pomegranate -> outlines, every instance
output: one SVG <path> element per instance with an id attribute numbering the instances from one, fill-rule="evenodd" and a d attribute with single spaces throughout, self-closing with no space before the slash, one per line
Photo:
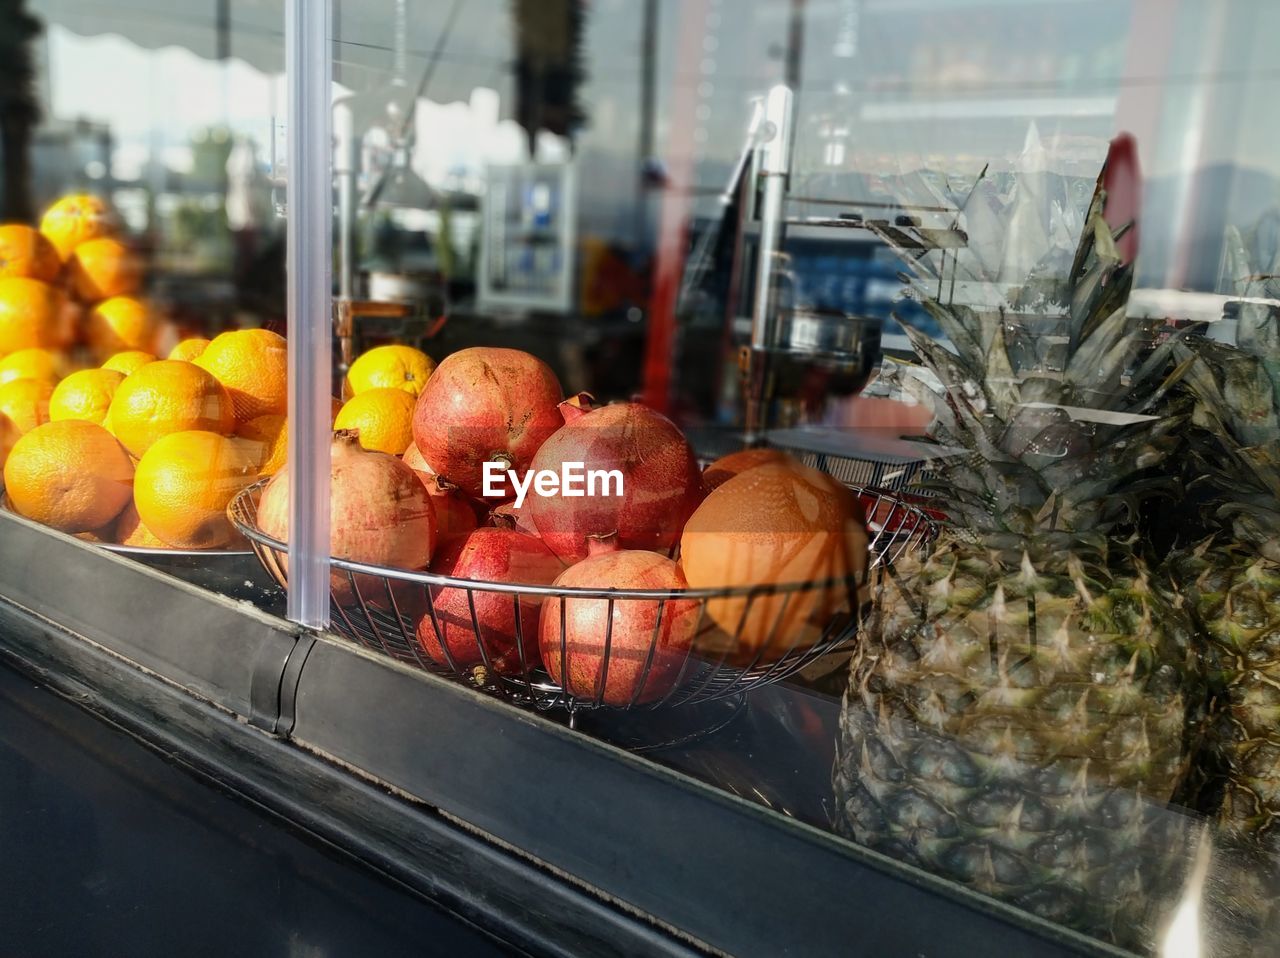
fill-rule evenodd
<path id="1" fill-rule="evenodd" d="M 699 604 L 697 600 L 614 599 L 611 622 L 608 599 L 551 597 L 543 605 L 539 634 L 542 660 L 552 679 L 574 696 L 619 706 L 651 702 L 673 689 L 688 658 L 699 617 Z M 559 587 L 674 590 L 688 588 L 683 573 L 675 562 L 655 552 L 618 549 L 614 541 L 592 540 L 592 555 L 561 573 L 554 584 Z M 562 668 L 562 654 L 567 660 L 567 668 Z"/>
<path id="2" fill-rule="evenodd" d="M 507 593 L 471 589 L 472 602 L 468 600 L 468 590 L 460 587 L 431 587 L 434 617 L 429 610 L 417 623 L 417 637 L 426 654 L 438 664 L 461 670 L 481 665 L 487 656 L 489 665 L 500 674 L 522 675 L 539 665 L 537 633 L 542 596 L 522 595 L 517 600 Z M 453 577 L 516 584 L 549 585 L 564 567 L 541 540 L 515 530 L 485 527 L 445 544 L 431 565 L 431 571 Z"/>
<path id="3" fill-rule="evenodd" d="M 501 492 L 489 498 L 500 503 L 514 496 L 506 469 L 523 475 L 539 447 L 563 422 L 557 408 L 563 392 L 551 368 L 528 353 L 505 348 L 475 347 L 452 354 L 440 363 L 425 385 L 415 407 L 413 429 L 415 444 L 430 467 L 473 498 L 484 498 L 484 463 L 499 463 L 504 471 L 497 485 Z"/>
<path id="4" fill-rule="evenodd" d="M 638 403 L 624 403 L 602 407 L 583 414 L 574 409 L 563 427 L 544 443 L 531 463 L 536 475 L 543 470 L 563 475 L 566 463 L 582 464 L 587 478 L 580 484 L 586 495 L 566 495 L 563 486 L 553 495 L 530 495 L 525 504 L 543 540 L 566 562 L 578 561 L 588 555 L 587 538 L 617 535 L 619 548 L 671 553 L 685 523 L 705 494 L 695 455 L 680 430 L 666 417 Z M 616 480 L 591 481 L 591 472 L 620 475 L 621 495 Z"/>
<path id="5" fill-rule="evenodd" d="M 412 469 L 393 456 L 361 448 L 356 430 L 335 431 L 331 447 L 330 508 L 330 555 L 366 563 L 412 570 L 426 569 L 437 539 L 436 523 L 431 499 Z M 288 470 L 281 470 L 271 479 L 261 494 L 257 514 L 258 525 L 267 535 L 287 543 L 290 494 Z M 356 584 L 367 602 L 386 598 L 384 586 L 371 576 L 356 575 Z M 330 579 L 334 597 L 340 602 L 352 600 L 351 580 L 346 572 L 334 570 Z M 280 556 L 282 571 L 287 574 L 287 559 Z"/>
<path id="6" fill-rule="evenodd" d="M 422 457 L 416 446 L 411 444 L 402 457 L 402 461 L 413 469 L 431 497 L 437 522 L 440 540 L 466 535 L 478 527 L 477 516 L 470 500 L 452 483 L 435 473 Z"/>
<path id="7" fill-rule="evenodd" d="M 746 449 L 721 457 L 709 465 L 703 473 L 703 478 L 708 491 L 712 491 L 734 476 L 758 466 L 773 463 L 785 463 L 800 464 L 794 458 L 778 450 L 764 447 Z"/>
<path id="8" fill-rule="evenodd" d="M 513 502 L 504 503 L 494 507 L 491 511 L 489 517 L 490 524 L 502 528 L 513 528 L 530 535 L 540 538 L 539 532 L 530 515 L 527 500 L 524 505 L 519 507 Z"/>
<path id="9" fill-rule="evenodd" d="M 771 463 L 753 468 L 731 478 L 710 493 L 687 523 L 680 543 L 682 568 L 693 588 L 763 587 L 810 582 L 832 582 L 817 588 L 770 591 L 766 588 L 756 595 L 707 599 L 707 617 L 737 642 L 726 657 L 733 662 L 771 662 L 791 649 L 812 647 L 836 612 L 851 610 L 868 563 L 868 540 L 861 503 L 851 490 L 821 471 L 793 463 Z"/>

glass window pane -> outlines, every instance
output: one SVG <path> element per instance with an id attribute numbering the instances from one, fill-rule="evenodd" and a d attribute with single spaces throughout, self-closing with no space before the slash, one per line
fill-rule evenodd
<path id="1" fill-rule="evenodd" d="M 283 3 L 238 1 L 199 5 L 135 1 L 111 5 L 51 1 L 8 5 L 4 37 L 14 40 L 4 107 L 1 274 L 0 409 L 16 441 L 6 461 L 6 505 L 18 513 L 149 565 L 272 610 L 283 610 L 283 594 L 227 517 L 227 504 L 243 486 L 271 474 L 284 463 L 285 369 L 284 224 L 275 162 L 284 131 Z"/>

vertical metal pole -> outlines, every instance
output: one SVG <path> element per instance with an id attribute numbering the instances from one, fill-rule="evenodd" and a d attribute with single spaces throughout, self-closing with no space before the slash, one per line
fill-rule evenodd
<path id="1" fill-rule="evenodd" d="M 771 89 L 766 98 L 759 168 L 762 189 L 755 297 L 753 305 L 750 349 L 744 356 L 746 387 L 746 405 L 745 442 L 750 445 L 760 441 L 767 429 L 768 379 L 768 351 L 773 345 L 775 303 L 774 262 L 782 244 L 785 191 L 789 172 L 792 131 L 793 93 L 786 85 L 778 84 Z"/>
<path id="2" fill-rule="evenodd" d="M 327 627 L 329 614 L 329 487 L 330 461 L 332 197 L 330 120 L 331 110 L 330 0 L 286 0 L 287 147 L 287 271 L 289 410 L 288 467 L 290 485 L 289 584 L 286 614 L 292 621 L 315 628 Z"/>

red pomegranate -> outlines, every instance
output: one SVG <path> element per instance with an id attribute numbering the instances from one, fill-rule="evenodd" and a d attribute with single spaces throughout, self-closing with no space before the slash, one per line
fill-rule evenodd
<path id="1" fill-rule="evenodd" d="M 490 523 L 501 528 L 513 528 L 530 535 L 540 538 L 539 532 L 530 515 L 529 499 L 521 507 L 517 507 L 514 502 L 503 503 L 493 508 L 489 515 Z"/>
<path id="2" fill-rule="evenodd" d="M 696 600 L 614 599 L 611 627 L 608 598 L 548 598 L 542 609 L 539 637 L 542 660 L 552 679 L 574 696 L 618 706 L 652 702 L 673 689 L 688 658 L 699 617 L 699 604 Z M 591 556 L 565 570 L 553 583 L 560 587 L 678 590 L 688 586 L 676 562 L 654 552 L 616 549 L 616 544 L 594 545 Z M 567 668 L 562 668 L 562 654 L 567 660 Z"/>
<path id="3" fill-rule="evenodd" d="M 696 458 L 681 431 L 666 417 L 636 402 L 605 406 L 583 414 L 574 409 L 563 427 L 544 443 L 531 463 L 535 475 L 545 470 L 564 477 L 566 464 L 580 464 L 587 477 L 578 483 L 585 495 L 566 495 L 563 487 L 554 495 L 539 495 L 532 488 L 524 504 L 544 541 L 566 562 L 578 561 L 588 555 L 587 538 L 616 535 L 621 548 L 671 553 L 684 525 L 705 494 Z M 590 481 L 591 471 L 621 477 L 621 496 L 615 480 Z"/>
<path id="4" fill-rule="evenodd" d="M 539 665 L 537 634 L 542 597 L 533 595 L 520 596 L 518 602 L 508 593 L 472 589 L 470 602 L 467 589 L 459 587 L 431 587 L 435 616 L 429 611 L 417 621 L 417 637 L 426 654 L 437 664 L 464 671 L 484 663 L 486 656 L 490 667 L 502 674 L 521 675 Z M 515 530 L 485 527 L 445 544 L 432 564 L 431 571 L 453 577 L 512 584 L 549 585 L 564 568 L 541 540 Z M 472 600 L 476 617 L 472 620 Z"/>
<path id="5" fill-rule="evenodd" d="M 423 458 L 415 445 L 411 444 L 401 460 L 413 469 L 431 497 L 437 521 L 440 540 L 466 535 L 475 529 L 478 524 L 476 513 L 470 500 L 452 483 L 435 473 Z"/>
<path id="6" fill-rule="evenodd" d="M 333 557 L 410 570 L 426 569 L 437 539 L 436 521 L 431 499 L 412 469 L 391 455 L 361 448 L 356 430 L 341 430 L 334 433 L 331 450 L 330 503 L 330 553 Z M 261 493 L 257 514 L 257 523 L 264 533 L 281 541 L 288 542 L 290 492 L 288 470 L 279 471 Z M 346 572 L 334 570 L 330 583 L 338 602 L 351 600 L 351 581 Z M 368 599 L 385 591 L 373 577 L 357 575 L 357 586 Z M 283 571 L 287 574 L 284 556 L 280 557 Z"/>
<path id="7" fill-rule="evenodd" d="M 431 375 L 418 398 L 413 421 L 414 443 L 434 472 L 458 486 L 468 496 L 502 502 L 515 495 L 504 471 L 511 470 L 522 476 L 539 447 L 563 422 L 557 409 L 563 390 L 549 366 L 526 352 L 503 348 L 475 347 L 448 356 Z M 505 474 L 498 479 L 499 495 L 484 497 L 484 463 L 500 464 Z"/>

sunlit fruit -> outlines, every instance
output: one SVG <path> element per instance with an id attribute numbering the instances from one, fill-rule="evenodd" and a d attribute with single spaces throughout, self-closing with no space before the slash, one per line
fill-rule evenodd
<path id="1" fill-rule="evenodd" d="M 566 424 L 545 442 L 531 461 L 533 474 L 554 473 L 564 482 L 553 495 L 530 493 L 524 504 L 544 541 L 567 563 L 586 557 L 589 538 L 616 535 L 620 548 L 671 552 L 687 520 L 703 497 L 704 489 L 696 457 L 682 433 L 669 419 L 638 403 L 620 403 L 585 412 L 569 408 Z M 576 484 L 564 480 L 569 464 L 583 472 Z"/>
<path id="2" fill-rule="evenodd" d="M 539 641 L 542 660 L 551 678 L 573 696 L 615 706 L 626 706 L 654 701 L 671 692 L 689 656 L 699 616 L 697 600 L 570 598 L 552 597 L 544 601 L 540 622 Z M 566 569 L 554 582 L 556 587 L 631 590 L 676 590 L 688 587 L 677 563 L 652 551 L 624 550 L 593 540 L 593 555 Z"/>
<path id="3" fill-rule="evenodd" d="M 345 403 L 334 421 L 334 429 L 358 431 L 360 444 L 367 449 L 401 456 L 413 442 L 412 424 L 415 400 L 412 395 L 400 389 L 378 388 L 358 394 Z"/>
<path id="4" fill-rule="evenodd" d="M 231 398 L 219 382 L 204 370 L 193 364 L 179 361 L 165 360 L 146 364 L 128 376 L 117 388 L 108 413 L 107 426 L 134 456 L 141 458 L 158 439 L 174 433 L 202 430 L 226 436 L 235 430 L 235 420 Z"/>
<path id="5" fill-rule="evenodd" d="M 127 377 L 144 366 L 157 362 L 157 357 L 150 353 L 139 350 L 129 350 L 112 355 L 103 363 L 101 368 L 120 372 Z"/>
<path id="6" fill-rule="evenodd" d="M 356 359 L 350 367 L 344 384 L 348 393 L 353 396 L 376 388 L 395 388 L 407 392 L 417 398 L 436 366 L 435 361 L 418 349 L 401 345 L 387 345 L 373 348 Z"/>
<path id="7" fill-rule="evenodd" d="M 100 237 L 77 244 L 67 262 L 68 276 L 77 296 L 85 302 L 93 302 L 134 293 L 140 288 L 143 276 L 142 265 L 137 254 L 116 237 Z"/>
<path id="8" fill-rule="evenodd" d="M 14 445 L 4 465 L 5 488 L 15 510 L 26 517 L 65 532 L 76 533 L 97 530 L 113 521 L 131 499 L 134 473 L 132 462 L 121 444 L 99 425 L 78 420 L 45 423 L 24 434 Z"/>
<path id="9" fill-rule="evenodd" d="M 126 378 L 120 371 L 103 369 L 89 369 L 72 373 L 55 387 L 49 401 L 49 417 L 51 421 L 74 419 L 88 421 L 100 425 L 104 423 L 112 400 L 120 384 Z"/>
<path id="10" fill-rule="evenodd" d="M 469 669 L 483 664 L 500 674 L 524 674 L 538 666 L 538 615 L 543 597 L 526 594 L 517 598 L 502 592 L 472 590 L 456 587 L 432 587 L 432 606 L 417 622 L 417 637 L 427 655 L 438 664 L 455 669 Z M 484 527 L 444 544 L 430 566 L 432 572 L 458 578 L 510 584 L 549 585 L 565 567 L 541 540 L 515 530 Z"/>
<path id="11" fill-rule="evenodd" d="M 265 329 L 246 329 L 219 334 L 192 362 L 211 373 L 229 392 L 233 400 L 236 418 L 243 422 L 267 414 L 287 414 L 287 342 L 282 336 Z"/>
<path id="12" fill-rule="evenodd" d="M 40 231 L 52 244 L 61 259 L 65 261 L 76 247 L 82 243 L 99 237 L 113 235 L 116 231 L 114 219 L 106 203 L 98 197 L 88 194 L 71 194 L 60 199 L 48 208 L 41 220 Z"/>
<path id="13" fill-rule="evenodd" d="M 749 469 L 762 465 L 774 463 L 790 463 L 799 464 L 798 460 L 779 450 L 765 447 L 740 450 L 722 457 L 711 463 L 703 473 L 703 479 L 708 491 L 717 488 L 729 479 Z"/>
<path id="14" fill-rule="evenodd" d="M 67 345 L 74 339 L 76 311 L 60 290 L 38 280 L 22 277 L 0 278 L 0 354 L 6 355 L 27 348 L 38 347 L 58 349 Z"/>
<path id="15" fill-rule="evenodd" d="M 471 500 L 451 483 L 436 475 L 422 457 L 416 446 L 411 444 L 402 457 L 402 461 L 413 469 L 431 497 L 436 517 L 439 535 L 441 540 L 468 534 L 477 527 L 477 516 Z"/>
<path id="16" fill-rule="evenodd" d="M 119 353 L 131 351 L 137 351 L 150 354 L 155 350 L 156 322 L 151 310 L 141 301 L 131 296 L 117 296 L 98 303 L 88 314 L 86 328 L 87 340 L 98 361 L 102 362 Z"/>
<path id="17" fill-rule="evenodd" d="M 263 476 L 272 476 L 285 465 L 287 458 L 288 441 L 287 420 L 285 416 L 277 414 L 267 414 L 237 425 L 236 435 L 243 439 L 253 451 L 258 460 L 258 471 Z"/>
<path id="18" fill-rule="evenodd" d="M 210 340 L 198 337 L 194 337 L 180 341 L 175 345 L 166 358 L 173 360 L 193 361 L 203 353 L 210 343 Z"/>
<path id="19" fill-rule="evenodd" d="M 25 277 L 48 283 L 53 282 L 61 268 L 60 258 L 57 251 L 46 237 L 33 228 L 24 224 L 0 224 L 0 277 Z"/>
<path id="20" fill-rule="evenodd" d="M 61 352 L 37 347 L 20 350 L 10 354 L 0 361 L 0 384 L 23 378 L 44 380 L 51 383 L 57 383 L 67 371 L 68 365 L 66 358 Z"/>
<path id="21" fill-rule="evenodd" d="M 1 471 L 13 446 L 21 435 L 19 428 L 6 414 L 0 412 L 0 469 Z"/>
<path id="22" fill-rule="evenodd" d="M 554 373 L 544 362 L 527 353 L 505 348 L 475 347 L 452 354 L 441 362 L 420 394 L 414 415 L 414 441 L 431 468 L 474 498 L 484 498 L 484 464 L 489 461 L 523 476 L 540 445 L 564 423 L 557 407 L 564 395 Z M 503 502 L 514 495 L 509 482 L 504 481 L 494 501 Z"/>
<path id="23" fill-rule="evenodd" d="M 123 545 L 145 548 L 168 548 L 167 544 L 152 533 L 141 521 L 135 503 L 131 500 L 119 516 L 112 531 L 110 541 Z"/>
<path id="24" fill-rule="evenodd" d="M 852 611 L 867 567 L 868 541 L 862 508 L 853 491 L 821 471 L 796 464 L 777 463 L 758 466 L 729 479 L 707 497 L 688 522 L 680 541 L 680 562 L 692 588 L 763 587 L 759 594 L 709 599 L 706 608 L 707 616 L 737 641 L 733 658 L 767 661 L 794 649 L 812 646 L 838 610 Z M 769 591 L 769 587 L 808 582 L 831 582 L 815 588 Z"/>
<path id="25" fill-rule="evenodd" d="M 414 570 L 425 570 L 436 545 L 436 523 L 430 498 L 412 469 L 393 456 L 363 449 L 353 432 L 339 430 L 334 435 L 330 451 L 330 555 L 371 564 Z M 257 524 L 264 533 L 281 542 L 289 542 L 289 470 L 278 471 L 263 490 L 258 504 Z M 352 599 L 351 580 L 343 571 L 333 570 L 330 587 L 340 599 Z M 355 577 L 358 589 L 369 599 L 386 595 L 379 581 L 363 575 Z M 287 574 L 287 563 L 281 555 L 281 571 Z"/>
<path id="26" fill-rule="evenodd" d="M 21 433 L 25 433 L 49 421 L 49 402 L 54 388 L 52 384 L 45 380 L 29 379 L 19 379 L 0 385 L 0 414 L 6 415 Z"/>
<path id="27" fill-rule="evenodd" d="M 203 430 L 191 430 L 172 433 L 156 439 L 146 450 L 138 463 L 135 479 L 134 500 L 140 520 L 150 532 L 170 547 L 185 549 L 210 549 L 224 546 L 234 539 L 235 532 L 226 511 L 231 499 L 244 487 L 258 478 L 255 457 L 243 441 Z"/>

